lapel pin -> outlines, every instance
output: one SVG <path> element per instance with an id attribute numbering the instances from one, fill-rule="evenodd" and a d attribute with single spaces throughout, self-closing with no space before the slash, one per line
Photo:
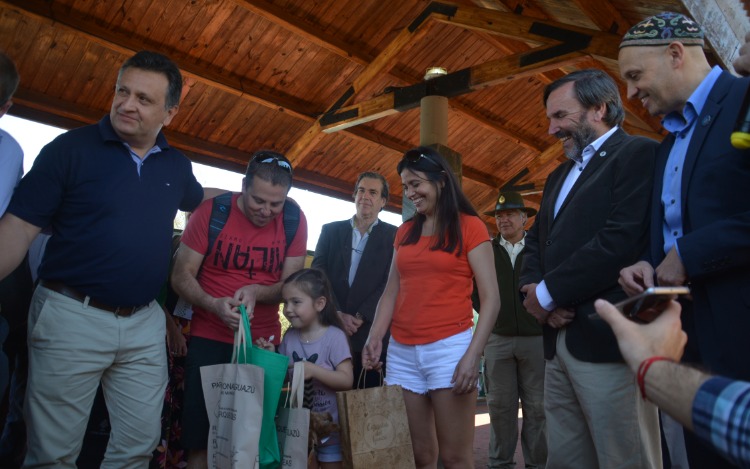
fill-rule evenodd
<path id="1" fill-rule="evenodd" d="M 605 151 L 601 151 L 599 154 L 600 157 L 602 157 L 606 156 L 607 152 Z"/>
<path id="2" fill-rule="evenodd" d="M 712 117 L 711 115 L 707 115 L 702 119 L 702 123 L 701 121 L 702 126 L 706 126 L 711 123 L 712 119 Z"/>

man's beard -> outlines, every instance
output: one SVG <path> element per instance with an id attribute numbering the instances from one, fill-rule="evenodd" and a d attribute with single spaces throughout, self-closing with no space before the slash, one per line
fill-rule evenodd
<path id="1" fill-rule="evenodd" d="M 576 128 L 571 132 L 560 131 L 554 135 L 558 138 L 563 138 L 569 136 L 573 144 L 569 149 L 565 149 L 565 154 L 567 158 L 577 161 L 581 159 L 583 150 L 594 141 L 597 137 L 595 130 L 586 122 L 586 115 L 584 112 Z"/>

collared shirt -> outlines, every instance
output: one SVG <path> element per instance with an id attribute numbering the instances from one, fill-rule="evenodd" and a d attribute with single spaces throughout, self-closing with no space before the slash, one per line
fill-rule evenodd
<path id="1" fill-rule="evenodd" d="M 501 235 L 498 236 L 498 244 L 505 248 L 510 258 L 512 266 L 515 266 L 515 261 L 519 253 L 524 249 L 525 245 L 525 232 L 523 236 L 518 242 L 514 244 L 508 241 Z"/>
<path id="2" fill-rule="evenodd" d="M 709 443 L 731 461 L 741 467 L 750 467 L 750 383 L 719 377 L 714 377 L 703 383 L 696 394 L 692 408 L 692 418 L 695 432 L 700 438 Z"/>
<path id="3" fill-rule="evenodd" d="M 620 126 L 615 126 L 598 138 L 593 142 L 585 147 L 582 153 L 582 161 L 573 166 L 567 176 L 556 200 L 554 214 L 556 217 L 561 206 L 567 197 L 573 186 L 593 156 L 604 143 Z M 536 290 L 537 298 L 540 304 L 545 310 L 550 311 L 555 309 L 556 305 L 550 294 L 544 280 L 538 284 Z M 606 152 L 602 152 L 599 156 L 606 157 Z"/>
<path id="4" fill-rule="evenodd" d="M 355 276 L 363 253 L 371 232 L 375 225 L 377 225 L 379 221 L 377 218 L 368 228 L 363 235 L 357 227 L 355 222 L 356 216 L 355 214 L 350 221 L 353 230 L 352 237 L 352 249 L 351 262 L 348 280 L 349 286 L 351 286 Z"/>
<path id="5" fill-rule="evenodd" d="M 716 65 L 690 96 L 682 112 L 672 112 L 666 115 L 662 121 L 664 128 L 675 135 L 675 141 L 670 151 L 664 172 L 661 202 L 664 211 L 663 228 L 664 245 L 663 247 L 665 254 L 669 252 L 683 233 L 681 197 L 682 179 L 685 157 L 695 128 L 694 124 L 701 113 L 710 92 L 722 71 Z"/>
<path id="6" fill-rule="evenodd" d="M 122 142 L 129 152 L 131 159 L 135 162 L 137 169 L 138 175 L 141 176 L 141 168 L 143 164 L 150 155 L 156 153 L 163 151 L 158 145 L 154 145 L 142 158 L 136 153 L 135 153 L 127 142 Z"/>
<path id="7" fill-rule="evenodd" d="M 577 180 L 595 153 L 601 146 L 619 127 L 615 126 L 583 149 L 580 162 L 576 161 L 576 165 L 572 167 L 565 180 L 558 196 L 556 200 L 554 212 L 556 218 L 560 208 Z"/>
<path id="8" fill-rule="evenodd" d="M 35 161 L 34 166 L 20 182 L 8 207 L 8 212 L 38 227 L 51 226 L 53 234 L 48 243 L 39 272 L 42 279 L 59 281 L 97 300 L 110 305 L 134 306 L 146 304 L 155 298 L 168 275 L 173 231 L 172 222 L 177 210 L 193 211 L 201 201 L 204 192 L 193 174 L 190 160 L 170 146 L 161 132 L 157 135 L 156 144 L 162 151 L 149 157 L 139 176 L 134 170 L 132 158 L 111 125 L 108 114 L 99 123 L 66 132 L 44 147 Z"/>

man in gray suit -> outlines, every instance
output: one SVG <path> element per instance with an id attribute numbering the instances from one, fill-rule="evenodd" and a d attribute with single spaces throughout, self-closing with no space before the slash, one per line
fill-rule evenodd
<path id="1" fill-rule="evenodd" d="M 542 324 L 546 362 L 544 391 L 548 441 L 547 469 L 564 468 L 643 468 L 662 467 L 657 410 L 639 397 L 629 369 L 623 362 L 614 336 L 606 323 L 595 315 L 594 300 L 604 298 L 614 303 L 626 297 L 618 282 L 619 269 L 636 261 L 646 244 L 647 217 L 656 143 L 646 138 L 629 136 L 620 127 L 625 115 L 615 81 L 601 70 L 591 69 L 574 72 L 548 85 L 544 93 L 545 111 L 550 122 L 549 133 L 562 140 L 564 151 L 569 160 L 554 170 L 547 179 L 538 215 L 527 237 L 520 283 L 526 309 Z"/>
<path id="2" fill-rule="evenodd" d="M 386 283 L 393 253 L 393 245 L 397 227 L 378 219 L 378 213 L 386 206 L 390 187 L 384 177 L 377 172 L 365 172 L 358 176 L 353 196 L 355 201 L 356 213 L 353 218 L 324 225 L 316 248 L 312 266 L 325 272 L 331 283 L 336 308 L 351 342 L 354 368 L 355 387 L 362 369 L 361 353 L 368 336 L 377 305 Z M 365 387 L 380 385 L 380 377 L 375 373 L 369 373 L 365 380 Z M 385 364 L 386 348 L 388 337 L 384 337 L 381 361 Z"/>

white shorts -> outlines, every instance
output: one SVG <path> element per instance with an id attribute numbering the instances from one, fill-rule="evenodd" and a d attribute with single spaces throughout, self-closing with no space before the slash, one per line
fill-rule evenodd
<path id="1" fill-rule="evenodd" d="M 403 389 L 420 394 L 427 394 L 430 390 L 444 389 L 454 387 L 451 382 L 456 366 L 468 348 L 472 338 L 472 328 L 444 339 L 431 343 L 419 345 L 404 345 L 390 338 L 387 353 L 385 382 L 389 385 L 400 385 Z"/>

